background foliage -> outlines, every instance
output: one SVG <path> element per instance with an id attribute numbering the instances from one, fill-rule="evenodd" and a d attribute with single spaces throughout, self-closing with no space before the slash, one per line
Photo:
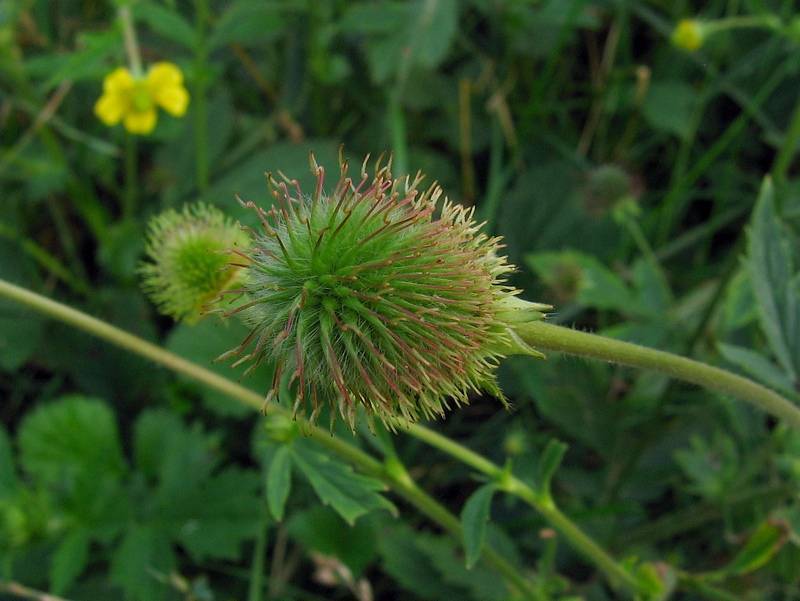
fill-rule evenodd
<path id="1" fill-rule="evenodd" d="M 126 61 L 115 3 L 94 0 L 0 2 L 0 277 L 59 298 L 228 376 L 231 369 L 209 362 L 243 338 L 238 324 L 212 321 L 176 326 L 157 316 L 139 291 L 136 271 L 147 218 L 165 208 L 202 198 L 247 221 L 234 196 L 266 203 L 265 169 L 307 180 L 309 149 L 331 168 L 340 142 L 352 157 L 392 150 L 397 173 L 421 169 L 440 181 L 451 198 L 474 204 L 490 230 L 504 236 L 525 297 L 558 305 L 554 320 L 688 355 L 739 370 L 797 400 L 800 376 L 800 190 L 790 168 L 800 132 L 798 29 L 738 29 L 714 34 L 696 54 L 672 46 L 669 36 L 678 19 L 773 15 L 788 25 L 797 9 L 792 1 L 436 0 L 369 2 L 140 0 L 131 4 L 145 61 L 170 60 L 183 68 L 193 100 L 184 119 L 161 118 L 154 135 L 136 140 L 102 125 L 91 113 L 105 74 Z M 532 577 L 544 599 L 613 599 L 618 594 L 531 509 L 475 480 L 472 472 L 400 433 L 392 438 L 394 449 L 417 482 L 465 520 L 467 549 L 384 491 L 380 481 L 356 473 L 308 439 L 270 436 L 246 408 L 75 331 L 2 300 L 0 311 L 0 579 L 76 599 L 452 599 L 499 600 L 511 598 L 501 578 L 476 560 L 482 537 Z M 491 398 L 478 398 L 434 427 L 527 479 L 550 478 L 544 450 L 553 437 L 569 445 L 551 484 L 558 505 L 608 549 L 625 561 L 661 561 L 700 574 L 721 598 L 800 599 L 800 436 L 749 408 L 655 375 L 552 356 L 546 362 L 513 358 L 502 368 L 502 383 L 514 405 L 508 412 Z M 371 452 L 386 451 L 387 438 L 336 432 Z M 242 383 L 263 393 L 271 375 L 260 372 Z M 776 185 L 755 203 L 766 173 Z M 698 591 L 677 591 L 674 598 L 695 599 Z"/>

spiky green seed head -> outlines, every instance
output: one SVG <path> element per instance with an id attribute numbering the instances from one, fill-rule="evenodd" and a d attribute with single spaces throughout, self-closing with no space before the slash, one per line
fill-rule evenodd
<path id="1" fill-rule="evenodd" d="M 393 179 L 388 166 L 375 165 L 374 175 L 368 175 L 366 159 L 356 181 L 347 176 L 347 163 L 341 159 L 341 176 L 331 193 L 324 192 L 324 169 L 310 158 L 317 185 L 310 195 L 304 194 L 295 180 L 269 181 L 275 201 L 270 211 L 249 202 L 243 203 L 258 214 L 261 224 L 245 254 L 248 264 L 241 305 L 229 313 L 240 313 L 252 329 L 243 344 L 225 355 L 238 357 L 236 364 L 271 362 L 275 364 L 274 381 L 267 400 L 287 396 L 294 401 L 294 411 L 306 408 L 313 420 L 325 404 L 332 407 L 331 420 L 337 412 L 353 427 L 359 406 L 391 427 L 399 421 L 442 416 L 449 403 L 467 404 L 471 392 L 487 392 L 505 401 L 494 377 L 499 357 L 514 351 L 532 352 L 513 334 L 512 322 L 540 318 L 546 306 L 520 301 L 505 279 L 513 268 L 500 253 L 500 240 L 481 233 L 472 211 L 442 198 L 442 191 L 436 184 L 420 189 L 422 177 Z"/>
<path id="2" fill-rule="evenodd" d="M 208 205 L 198 203 L 184 206 L 181 211 L 170 209 L 152 218 L 148 225 L 146 249 L 147 260 L 140 267 L 143 288 L 162 313 L 191 323 L 197 321 L 204 313 L 208 305 L 218 298 L 222 292 L 240 282 L 242 271 L 241 267 L 231 263 L 231 249 L 246 249 L 249 244 L 249 238 L 242 228 L 217 209 Z"/>

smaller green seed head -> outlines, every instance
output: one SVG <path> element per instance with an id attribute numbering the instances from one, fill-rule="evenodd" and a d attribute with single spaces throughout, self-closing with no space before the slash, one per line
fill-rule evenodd
<path id="1" fill-rule="evenodd" d="M 231 250 L 245 250 L 249 244 L 248 236 L 241 228 L 215 208 L 204 204 L 185 205 L 182 211 L 168 210 L 154 217 L 148 225 L 146 252 L 149 261 L 142 264 L 140 271 L 143 282 L 143 288 L 162 313 L 179 320 L 194 322 L 200 318 L 207 308 L 220 294 L 240 281 L 242 269 L 231 262 Z"/>

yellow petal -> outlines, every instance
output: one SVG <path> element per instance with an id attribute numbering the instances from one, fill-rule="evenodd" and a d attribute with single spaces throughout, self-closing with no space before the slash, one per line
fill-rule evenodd
<path id="1" fill-rule="evenodd" d="M 148 71 L 146 80 L 148 86 L 152 91 L 162 87 L 177 86 L 181 86 L 183 82 L 183 76 L 181 71 L 175 64 L 167 62 L 159 62 L 152 65 Z"/>
<path id="2" fill-rule="evenodd" d="M 122 96 L 115 94 L 110 94 L 106 93 L 101 96 L 95 104 L 94 109 L 95 114 L 105 125 L 110 126 L 116 125 L 122 118 L 127 109 L 127 104 Z"/>
<path id="3" fill-rule="evenodd" d="M 156 110 L 154 108 L 147 111 L 139 112 L 129 111 L 124 117 L 123 124 L 127 131 L 134 134 L 148 134 L 153 130 L 156 124 L 157 118 Z"/>
<path id="4" fill-rule="evenodd" d="M 110 73 L 104 78 L 103 89 L 105 94 L 124 94 L 128 92 L 133 88 L 135 81 L 129 70 L 123 67 L 119 67 Z"/>
<path id="5" fill-rule="evenodd" d="M 189 95 L 183 84 L 183 74 L 176 65 L 166 62 L 161 62 L 153 65 L 148 72 L 147 79 L 147 85 L 151 96 L 159 106 L 174 116 L 180 117 L 185 114 L 189 100 Z"/>
<path id="6" fill-rule="evenodd" d="M 154 97 L 157 104 L 174 116 L 179 117 L 185 115 L 189 101 L 189 95 L 186 89 L 182 86 L 174 86 L 161 89 Z"/>

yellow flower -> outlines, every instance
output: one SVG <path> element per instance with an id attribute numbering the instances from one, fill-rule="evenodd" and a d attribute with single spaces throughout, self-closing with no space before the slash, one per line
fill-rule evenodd
<path id="1" fill-rule="evenodd" d="M 150 67 L 145 78 L 135 78 L 127 68 L 119 67 L 106 76 L 103 83 L 103 94 L 95 104 L 94 111 L 98 118 L 106 125 L 113 126 L 122 121 L 126 130 L 133 134 L 149 134 L 154 128 L 157 121 L 157 107 L 161 108 L 174 116 L 179 117 L 185 114 L 189 101 L 189 95 L 183 84 L 183 74 L 177 66 L 168 62 L 158 62 Z"/>
<path id="2" fill-rule="evenodd" d="M 682 19 L 678 23 L 673 31 L 671 38 L 673 44 L 678 47 L 691 52 L 695 51 L 700 48 L 703 43 L 706 32 L 704 24 L 700 21 L 695 19 Z"/>

